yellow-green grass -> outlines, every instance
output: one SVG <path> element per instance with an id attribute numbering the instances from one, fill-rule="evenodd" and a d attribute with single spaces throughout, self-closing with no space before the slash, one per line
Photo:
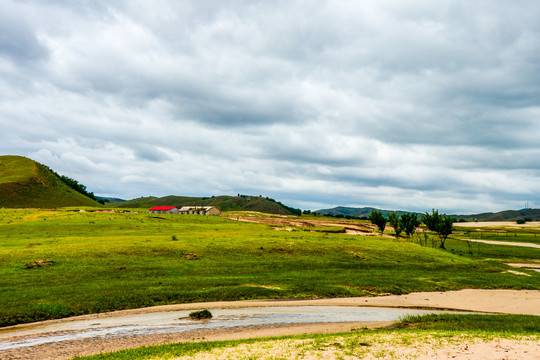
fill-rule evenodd
<path id="1" fill-rule="evenodd" d="M 84 357 L 75 358 L 81 360 L 116 360 L 171 359 L 183 356 L 208 355 L 218 359 L 232 353 L 243 359 L 243 353 L 261 352 L 268 358 L 279 352 L 284 358 L 308 355 L 320 358 L 330 355 L 327 350 L 332 350 L 332 355 L 338 358 L 347 356 L 360 357 L 371 355 L 376 356 L 382 350 L 387 357 L 390 351 L 397 351 L 396 347 L 405 348 L 414 352 L 409 356 L 413 359 L 418 347 L 418 354 L 425 352 L 426 348 L 442 348 L 456 343 L 465 347 L 467 343 L 485 342 L 495 339 L 509 339 L 533 342 L 540 340 L 540 317 L 521 315 L 462 315 L 443 314 L 439 315 L 417 316 L 407 318 L 401 321 L 396 329 L 388 329 L 359 331 L 353 330 L 347 333 L 325 334 L 315 334 L 241 340 L 202 342 L 190 342 L 144 347 Z M 379 344 L 384 344 L 386 348 L 380 349 Z"/>
<path id="2" fill-rule="evenodd" d="M 489 288 L 540 289 L 540 273 L 524 269 L 528 277 L 507 273 L 503 254 L 500 260 L 481 258 L 475 259 L 445 251 L 391 238 L 322 233 L 275 231 L 272 226 L 213 217 L 160 214 L 19 210 L 0 210 L 0 326 L 98 312 L 163 304 L 207 301 L 267 298 L 314 298 L 360 296 L 387 293 L 401 294 L 416 291 L 440 291 L 467 288 Z M 24 265 L 42 259 L 54 261 L 52 265 L 27 269 Z M 506 247 L 491 245 L 493 253 L 506 254 Z M 529 254 L 522 250 L 511 256 L 525 258 Z"/>
<path id="3" fill-rule="evenodd" d="M 100 204 L 84 195 L 70 188 L 44 166 L 30 159 L 19 156 L 0 156 L 0 207 L 13 208 L 24 208 L 28 207 L 37 208 L 54 208 L 66 206 L 100 206 Z"/>
<path id="4" fill-rule="evenodd" d="M 504 262 L 521 262 L 536 261 L 540 260 L 540 249 L 536 248 L 518 246 L 504 245 L 505 244 L 498 245 L 472 241 L 468 242 L 463 238 L 458 235 L 449 237 L 445 243 L 446 251 L 455 254 L 473 259 L 482 260 L 489 260 L 498 259 Z M 437 235 L 431 233 L 426 243 L 422 237 L 402 238 L 408 241 L 428 247 L 435 248 L 439 248 L 440 241 Z"/>
<path id="5" fill-rule="evenodd" d="M 1 156 L 0 167 L 0 174 L 3 174 L 0 178 L 0 184 L 5 183 L 9 183 L 27 179 L 30 176 L 34 176 L 38 174 L 38 170 L 34 162 L 28 159 L 22 157 L 16 156 Z"/>

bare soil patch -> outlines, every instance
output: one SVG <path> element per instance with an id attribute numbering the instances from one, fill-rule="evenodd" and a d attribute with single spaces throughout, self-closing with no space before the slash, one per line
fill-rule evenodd
<path id="1" fill-rule="evenodd" d="M 185 359 L 245 359 L 249 358 L 264 359 L 408 359 L 424 360 L 441 359 L 463 360 L 480 359 L 484 360 L 505 359 L 536 360 L 540 349 L 537 337 L 503 338 L 486 339 L 470 337 L 465 335 L 443 338 L 422 334 L 410 334 L 404 335 L 396 334 L 376 335 L 370 334 L 358 337 L 356 342 L 352 347 L 350 338 L 337 337 L 326 342 L 320 342 L 310 339 L 298 339 L 274 340 L 253 344 L 243 344 L 239 346 L 215 349 L 211 351 L 198 353 L 193 356 L 176 358 L 176 360 Z"/>
<path id="2" fill-rule="evenodd" d="M 31 269 L 41 267 L 52 265 L 54 263 L 52 260 L 42 259 L 40 260 L 34 261 L 26 264 L 22 267 L 26 269 Z"/>
<path id="3" fill-rule="evenodd" d="M 540 260 L 539 262 L 525 263 L 507 263 L 508 266 L 510 266 L 518 268 L 533 270 L 540 272 Z"/>
<path id="4" fill-rule="evenodd" d="M 257 214 L 241 213 L 242 214 L 230 213 L 225 216 L 230 219 L 241 221 L 258 223 L 279 226 L 281 230 L 286 229 L 291 226 L 308 228 L 335 227 L 342 227 L 345 233 L 355 235 L 370 235 L 379 236 L 376 225 L 366 222 L 362 223 L 344 220 L 340 220 L 336 219 L 332 220 L 324 219 L 304 219 L 292 218 L 284 216 L 261 216 Z M 288 231 L 292 230 L 290 227 Z"/>

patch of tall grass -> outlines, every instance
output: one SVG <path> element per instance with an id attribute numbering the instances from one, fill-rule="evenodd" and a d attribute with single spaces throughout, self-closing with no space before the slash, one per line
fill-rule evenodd
<path id="1" fill-rule="evenodd" d="M 528 315 L 515 315 L 503 314 L 499 315 L 473 314 L 429 314 L 427 315 L 411 315 L 404 318 L 397 323 L 396 327 L 401 329 L 440 330 L 471 332 L 475 331 L 520 334 L 540 334 L 540 316 Z"/>

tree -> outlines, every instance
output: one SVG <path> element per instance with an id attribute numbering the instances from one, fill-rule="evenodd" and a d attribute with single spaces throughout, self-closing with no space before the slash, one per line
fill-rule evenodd
<path id="1" fill-rule="evenodd" d="M 440 248 L 445 249 L 445 242 L 448 237 L 453 231 L 453 225 L 454 219 L 448 216 L 443 214 L 439 214 L 437 210 L 432 209 L 432 214 L 426 213 L 422 215 L 421 219 L 424 224 L 428 227 L 428 229 L 437 233 L 440 239 Z"/>
<path id="2" fill-rule="evenodd" d="M 373 210 L 370 214 L 368 219 L 370 220 L 372 224 L 376 225 L 381 233 L 381 235 L 383 234 L 386 224 L 387 220 L 384 216 L 381 211 L 377 210 Z"/>
<path id="3" fill-rule="evenodd" d="M 416 213 L 405 213 L 401 215 L 401 221 L 403 229 L 407 236 L 408 238 L 416 232 L 416 228 L 420 225 L 420 222 Z"/>
<path id="4" fill-rule="evenodd" d="M 432 209 L 432 215 L 427 212 L 421 216 L 421 222 L 425 224 L 430 231 L 437 232 L 437 228 L 440 221 L 440 216 L 437 210 Z"/>
<path id="5" fill-rule="evenodd" d="M 400 218 L 400 216 L 397 211 L 393 211 L 393 212 L 388 213 L 388 221 L 392 226 L 394 229 L 396 238 L 398 238 L 403 229 L 402 222 Z"/>
<path id="6" fill-rule="evenodd" d="M 441 241 L 441 243 L 440 247 L 445 250 L 445 242 L 449 235 L 452 234 L 453 229 L 453 225 L 454 219 L 448 216 L 444 215 L 443 215 L 440 220 L 438 228 L 438 234 Z"/>

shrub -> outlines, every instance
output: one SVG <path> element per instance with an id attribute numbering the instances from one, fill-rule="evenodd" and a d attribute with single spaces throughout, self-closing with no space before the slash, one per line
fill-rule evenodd
<path id="1" fill-rule="evenodd" d="M 206 309 L 202 310 L 196 311 L 190 313 L 189 316 L 191 319 L 195 320 L 210 319 L 213 317 L 210 311 Z"/>

